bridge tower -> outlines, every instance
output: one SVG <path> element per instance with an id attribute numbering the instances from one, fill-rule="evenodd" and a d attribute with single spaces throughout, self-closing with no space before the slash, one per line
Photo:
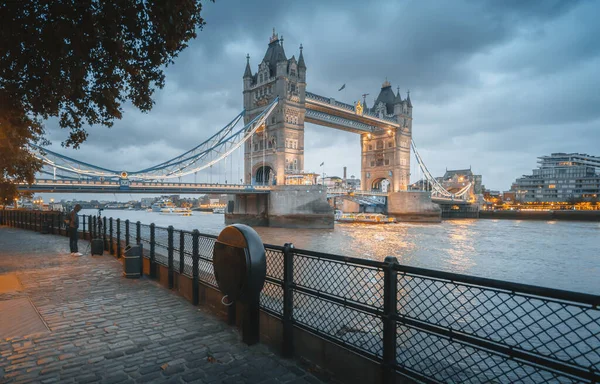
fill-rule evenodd
<path id="1" fill-rule="evenodd" d="M 362 158 L 361 163 L 361 186 L 363 190 L 370 191 L 396 192 L 405 191 L 410 180 L 410 148 L 412 133 L 412 104 L 410 98 L 410 94 L 403 100 L 398 90 L 395 96 L 390 83 L 386 80 L 383 84 L 380 92 L 372 108 L 368 109 L 366 105 L 362 107 L 383 120 L 394 120 L 401 126 L 398 128 L 392 127 L 374 132 L 361 135 Z"/>
<path id="2" fill-rule="evenodd" d="M 273 31 L 266 53 L 258 66 L 258 71 L 253 74 L 250 66 L 249 55 L 243 78 L 243 96 L 246 113 L 244 119 L 245 123 L 249 122 L 277 97 L 279 97 L 278 106 L 268 119 L 265 127 L 260 128 L 257 132 L 245 145 L 244 174 L 244 183 L 285 185 L 285 175 L 304 171 L 304 125 L 305 111 L 306 68 L 301 47 L 298 60 L 293 55 L 290 59 L 286 58 L 283 44 L 284 39 Z"/>

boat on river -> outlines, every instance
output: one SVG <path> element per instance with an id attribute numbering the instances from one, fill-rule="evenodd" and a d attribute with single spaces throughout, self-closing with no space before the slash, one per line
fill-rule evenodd
<path id="1" fill-rule="evenodd" d="M 225 212 L 225 208 L 223 207 L 216 207 L 218 208 L 214 208 L 213 211 L 214 214 L 224 214 Z"/>
<path id="2" fill-rule="evenodd" d="M 356 223 L 379 224 L 386 224 L 395 223 L 397 219 L 388 217 L 385 215 L 377 213 L 344 213 L 338 210 L 335 214 L 335 221 L 342 223 Z"/>
<path id="3" fill-rule="evenodd" d="M 160 214 L 171 215 L 188 216 L 192 216 L 192 212 L 191 209 L 187 208 L 172 207 L 168 207 L 166 208 L 162 208 L 160 212 Z"/>

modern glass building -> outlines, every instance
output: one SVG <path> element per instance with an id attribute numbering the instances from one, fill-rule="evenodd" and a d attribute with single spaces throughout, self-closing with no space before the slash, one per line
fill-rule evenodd
<path id="1" fill-rule="evenodd" d="M 576 200 L 588 200 L 597 199 L 600 195 L 600 157 L 590 156 L 586 154 L 570 153 L 554 153 L 549 156 L 538 157 L 538 168 L 533 170 L 533 174 L 518 178 L 511 188 L 516 194 L 516 199 L 525 202 L 568 202 Z"/>

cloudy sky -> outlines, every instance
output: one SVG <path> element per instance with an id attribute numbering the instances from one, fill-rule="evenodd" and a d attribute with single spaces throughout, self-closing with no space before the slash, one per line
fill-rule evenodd
<path id="1" fill-rule="evenodd" d="M 121 121 L 117 121 L 112 129 L 91 127 L 89 140 L 77 151 L 59 147 L 68 134 L 51 121 L 46 125 L 54 149 L 87 162 L 111 168 L 133 170 L 163 161 L 188 149 L 214 133 L 242 110 L 242 77 L 248 52 L 254 72 L 265 52 L 273 26 L 283 37 L 287 56 L 297 55 L 302 42 L 307 68 L 307 90 L 350 103 L 369 92 L 367 102 L 371 106 L 386 78 L 405 95 L 410 88 L 413 107 L 413 137 L 424 160 L 434 175 L 442 175 L 446 168 L 471 168 L 482 175 L 487 188 L 506 191 L 517 176 L 531 172 L 536 165 L 536 157 L 554 152 L 579 152 L 600 155 L 600 25 L 600 1 L 494 1 L 386 1 L 370 2 L 346 0 L 286 1 L 218 1 L 205 4 L 206 27 L 166 72 L 167 86 L 156 94 L 154 109 L 146 115 L 128 107 Z M 360 176 L 360 149 L 357 135 L 318 126 L 306 124 L 305 147 L 305 170 L 320 172 L 319 164 L 325 160 L 325 173 L 340 176 L 344 165 L 350 174 Z M 204 174 L 197 181 L 206 181 L 210 175 Z M 346 90 L 338 92 L 341 84 L 346 84 Z M 219 178 L 215 169 L 212 181 Z"/>

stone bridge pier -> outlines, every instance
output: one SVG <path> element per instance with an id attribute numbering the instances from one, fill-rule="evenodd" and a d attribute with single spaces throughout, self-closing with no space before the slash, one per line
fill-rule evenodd
<path id="1" fill-rule="evenodd" d="M 327 201 L 327 188 L 320 185 L 282 185 L 272 187 L 270 194 L 257 194 L 235 195 L 229 206 L 233 205 L 233 210 L 225 212 L 225 224 L 241 223 L 253 226 L 260 226 L 286 228 L 320 228 L 329 229 L 334 227 L 334 211 Z"/>

